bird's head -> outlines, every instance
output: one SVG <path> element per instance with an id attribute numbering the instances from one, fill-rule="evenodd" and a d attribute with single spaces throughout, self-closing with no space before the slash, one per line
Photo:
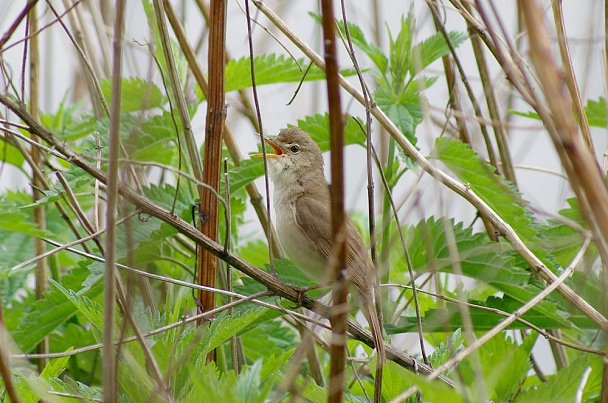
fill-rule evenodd
<path id="1" fill-rule="evenodd" d="M 324 180 L 322 152 L 316 142 L 311 139 L 310 135 L 298 128 L 292 127 L 280 131 L 279 135 L 271 139 L 265 139 L 266 143 L 270 145 L 274 152 L 265 154 L 268 162 L 269 175 L 275 184 L 286 183 L 288 184 L 294 180 L 305 181 L 311 180 L 314 178 L 320 178 Z M 258 158 L 263 158 L 263 154 L 252 154 L 251 157 Z"/>

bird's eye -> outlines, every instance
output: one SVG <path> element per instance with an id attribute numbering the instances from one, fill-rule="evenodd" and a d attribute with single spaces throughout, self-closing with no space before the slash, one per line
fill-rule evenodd
<path id="1" fill-rule="evenodd" d="M 294 152 L 294 154 L 299 152 L 300 151 L 300 147 L 297 145 L 292 145 L 289 149 L 293 154 Z"/>

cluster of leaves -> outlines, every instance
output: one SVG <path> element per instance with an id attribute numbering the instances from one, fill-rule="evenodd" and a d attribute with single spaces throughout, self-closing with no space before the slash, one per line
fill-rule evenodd
<path id="1" fill-rule="evenodd" d="M 64 189 L 56 185 L 33 205 L 27 192 L 6 192 L 0 196 L 0 244 L 7 253 L 0 253 L 0 287 L 5 325 L 20 351 L 29 352 L 48 335 L 53 351 L 64 352 L 102 342 L 102 314 L 103 264 L 66 250 L 50 257 L 52 279 L 43 299 L 36 301 L 30 282 L 32 265 L 19 266 L 33 255 L 33 237 L 43 237 L 65 244 L 77 237 L 54 205 L 66 205 Z M 246 304 L 236 307 L 233 316 L 223 312 L 212 323 L 197 328 L 185 324 L 145 338 L 177 401 L 267 401 L 284 388 L 281 382 L 291 368 L 289 361 L 301 340 L 298 331 L 281 318 L 281 312 Z M 476 306 L 469 313 L 475 331 L 487 331 L 504 318 L 499 312 L 512 312 L 541 290 L 525 263 L 506 242 L 496 242 L 452 219 L 431 217 L 415 225 L 403 227 L 414 272 L 460 274 L 476 281 L 479 286 L 467 291 L 443 283 L 443 295 L 465 299 Z M 469 357 L 447 375 L 459 380 L 459 391 L 412 373 L 391 362 L 387 364 L 383 381 L 383 396 L 388 402 L 412 385 L 417 385 L 427 401 L 547 401 L 557 397 L 572 401 L 584 372 L 592 370 L 583 391 L 583 401 L 593 401 L 600 393 L 601 358 L 569 350 L 572 363 L 542 383 L 536 375 L 528 375 L 531 351 L 537 337 L 531 334 L 519 344 L 502 333 L 478 349 L 475 359 Z M 411 13 L 402 19 L 400 32 L 390 38 L 388 55 L 367 40 L 358 25 L 339 23 L 339 27 L 374 64 L 368 72 L 377 84 L 374 96 L 380 107 L 414 144 L 416 127 L 421 123 L 426 102 L 422 90 L 435 82 L 437 78 L 422 75 L 423 69 L 450 51 L 440 33 L 414 44 L 415 21 Z M 468 147 L 456 140 L 437 139 L 434 156 L 508 222 L 524 242 L 556 273 L 567 266 L 582 244 L 582 236 L 560 221 L 539 222 L 525 207 L 525 201 Z M 142 165 L 143 173 L 151 173 L 147 165 L 179 167 L 181 158 L 177 138 L 182 129 L 163 92 L 152 83 L 133 77 L 122 82 L 120 135 L 131 160 Z M 192 280 L 195 257 L 193 244 L 183 240 L 174 228 L 150 217 L 134 216 L 119 234 L 120 256 L 120 262 L 156 274 L 187 281 Z M 99 400 L 102 371 L 98 349 L 51 361 L 40 375 L 26 362 L 14 374 L 16 388 L 24 400 L 72 401 L 60 393 L 78 396 L 86 401 Z M 158 281 L 126 277 L 130 280 L 134 301 L 129 311 L 143 332 L 178 323 L 192 311 L 191 291 Z M 42 116 L 42 124 L 89 160 L 105 164 L 109 127 L 108 119 L 98 119 L 78 105 L 62 105 L 56 113 Z M 435 348 L 428 360 L 436 368 L 468 345 L 461 333 L 463 318 L 458 305 L 419 294 L 423 327 L 427 341 Z M 261 268 L 269 263 L 265 240 L 240 233 L 247 199 L 244 187 L 263 174 L 263 164 L 258 159 L 230 167 L 231 216 L 234 252 Z M 145 401 L 156 392 L 142 348 L 136 341 L 122 344 L 118 372 L 121 401 Z M 561 298 L 552 296 L 522 317 L 542 329 L 559 329 L 580 340 L 596 327 Z M 144 196 L 188 221 L 197 195 L 192 185 L 183 182 L 177 190 L 174 170 L 161 172 L 157 183 L 143 186 Z M 254 58 L 258 85 L 324 79 L 322 71 L 313 67 L 304 75 L 303 62 L 268 53 Z M 66 162 L 55 160 L 83 209 L 90 210 L 96 202 L 94 182 L 85 172 Z M 604 291 L 596 274 L 576 274 L 568 284 L 602 312 Z M 329 146 L 328 115 L 320 113 L 295 122 L 327 152 Z M 303 366 L 295 376 L 294 386 L 305 399 L 316 402 L 326 401 L 328 388 L 317 384 Z M 251 86 L 249 59 L 243 58 L 227 64 L 227 89 L 236 90 Z M 418 322 L 408 304 L 385 329 L 392 335 L 415 331 Z M 363 375 L 360 382 L 349 368 L 347 398 L 356 402 L 371 394 L 373 378 Z M 403 285 L 410 281 L 402 251 L 397 248 L 389 253 L 392 280 Z M 310 284 L 288 260 L 275 262 L 281 280 L 303 286 Z M 386 173 L 393 188 L 409 164 L 394 157 L 397 149 L 393 143 Z M 361 118 L 349 119 L 345 131 L 347 144 L 365 145 Z M 238 376 L 233 370 L 228 342 L 237 335 L 246 364 Z M 235 291 L 247 296 L 263 290 L 262 285 L 235 272 Z M 23 156 L 11 144 L 3 143 L 4 161 L 27 173 Z M 39 230 L 33 223 L 33 207 L 47 205 L 46 230 Z M 573 200 L 569 208 L 560 212 L 562 217 L 583 224 Z M 456 47 L 466 39 L 465 33 L 451 32 L 450 39 Z M 116 339 L 133 333 L 118 320 Z M 328 373 L 328 355 L 317 346 L 323 370 Z M 351 355 L 360 355 L 361 343 L 348 342 Z M 217 363 L 207 363 L 206 355 L 217 348 Z M 105 98 L 110 98 L 109 80 L 101 84 Z M 593 263 L 598 253 L 590 248 L 586 260 Z M 102 254 L 93 242 L 87 245 L 97 257 Z M 404 291 L 397 302 L 411 299 L 411 291 Z M 396 228 L 386 228 L 387 239 L 394 238 Z M 527 325 L 517 322 L 508 329 L 528 329 Z M 75 215 L 68 209 L 67 221 L 78 223 Z M 353 69 L 344 69 L 342 74 L 353 75 Z M 198 104 L 189 107 L 194 115 Z"/>

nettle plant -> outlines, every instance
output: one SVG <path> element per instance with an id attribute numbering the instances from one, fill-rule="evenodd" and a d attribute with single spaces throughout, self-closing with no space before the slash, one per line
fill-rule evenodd
<path id="1" fill-rule="evenodd" d="M 351 22 L 336 21 L 340 36 L 352 45 L 373 105 L 369 108 L 390 136 L 385 157 L 376 168 L 386 182 L 378 181 L 384 193 L 375 221 L 383 290 L 384 328 L 388 337 L 417 332 L 430 354 L 403 354 L 385 365 L 382 390 L 384 400 L 435 401 L 572 401 L 599 401 L 605 344 L 605 265 L 601 265 L 604 240 L 595 231 L 600 227 L 580 205 L 582 191 L 548 221 L 534 211 L 514 184 L 456 131 L 449 116 L 428 160 L 416 150 L 417 128 L 429 115 L 425 91 L 442 77 L 429 72 L 428 66 L 449 54 L 470 39 L 466 32 L 439 32 L 419 41 L 412 9 L 401 19 L 398 32 L 388 31 L 388 51 L 368 40 L 361 27 Z M 217 196 L 221 207 L 219 226 L 220 286 L 242 296 L 258 295 L 257 304 L 247 300 L 219 312 L 213 321 L 197 324 L 186 319 L 196 313 L 195 292 L 187 286 L 196 281 L 197 246 L 187 224 L 199 220 L 194 211 L 199 195 L 184 140 L 190 127 L 180 118 L 175 94 L 191 88 L 186 114 L 193 119 L 207 103 L 200 85 L 192 86 L 193 60 L 186 57 L 183 43 L 169 38 L 159 27 L 153 4 L 143 3 L 153 39 L 149 47 L 160 79 L 127 76 L 120 79 L 121 199 L 118 210 L 117 267 L 125 292 L 116 309 L 114 335 L 118 359 L 115 373 L 120 401 L 288 401 L 293 394 L 314 402 L 327 401 L 329 362 L 326 333 L 293 312 L 300 308 L 286 297 L 312 284 L 286 259 L 273 259 L 278 278 L 271 281 L 256 267 L 270 272 L 269 245 L 261 230 L 255 236 L 241 232 L 255 180 L 265 175 L 263 160 L 236 160 L 233 146 L 224 146 L 228 172 Z M 40 113 L 39 124 L 16 88 L 7 84 L 0 100 L 5 109 L 0 153 L 4 170 L 8 164 L 40 192 L 33 201 L 31 188 L 6 188 L 0 196 L 0 278 L 2 334 L 2 398 L 18 395 L 22 401 L 100 401 L 104 379 L 101 346 L 104 336 L 104 228 L 111 122 L 103 106 L 112 98 L 112 77 L 101 75 L 98 90 L 80 102 L 70 102 L 67 94 L 56 111 Z M 389 196 L 424 171 L 464 197 L 478 212 L 486 227 L 482 232 L 449 216 L 431 216 L 413 225 L 397 223 Z M 324 70 L 305 57 L 269 53 L 227 61 L 225 69 L 226 91 L 247 98 L 254 70 L 256 86 L 325 80 Z M 375 361 L 353 359 L 347 366 L 345 400 L 364 401 L 373 395 Z M 291 123 L 310 134 L 324 152 L 330 150 L 328 115 L 321 110 Z M 367 148 L 367 135 L 375 136 L 379 128 L 366 129 L 367 116 L 349 116 L 345 121 L 345 144 Z M 549 337 L 559 370 L 548 376 L 539 371 L 532 353 L 536 341 Z M 603 98 L 584 109 L 590 125 L 606 128 L 606 102 Z M 347 343 L 351 357 L 368 357 L 370 337 L 351 329 L 355 338 Z M 37 285 L 41 249 L 38 240 L 45 240 L 48 287 Z M 534 112 L 515 112 L 529 118 L 546 120 L 556 117 L 525 96 Z M 0 58 L 6 81 L 25 80 L 14 75 L 19 69 Z M 345 59 L 341 74 L 357 83 L 357 69 Z M 486 44 L 500 61 L 500 40 L 488 37 Z M 563 272 L 568 275 L 554 293 L 542 294 Z M 161 43 L 164 39 L 171 46 L 175 65 L 166 60 Z M 216 300 L 219 308 L 239 298 L 219 293 Z M 178 75 L 180 88 L 173 88 L 168 79 L 173 69 Z M 329 288 L 306 292 L 309 297 L 322 297 Z M 458 280 L 465 277 L 476 285 L 465 289 Z M 471 32 L 482 32 L 469 18 Z M 517 90 L 524 91 L 515 76 L 512 81 Z M 311 25 L 321 17 L 310 14 Z M 250 109 L 242 117 L 255 115 Z"/>

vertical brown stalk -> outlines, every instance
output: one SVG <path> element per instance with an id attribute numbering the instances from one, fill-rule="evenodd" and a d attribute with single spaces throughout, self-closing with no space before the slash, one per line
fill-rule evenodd
<path id="1" fill-rule="evenodd" d="M 344 307 L 347 303 L 348 288 L 344 274 L 346 267 L 346 235 L 345 230 L 343 162 L 344 132 L 343 118 L 341 108 L 340 92 L 335 33 L 335 23 L 332 0 L 321 0 L 327 88 L 329 104 L 329 120 L 331 155 L 331 217 L 332 238 L 337 252 L 335 256 L 334 267 L 334 278 L 338 280 L 333 290 L 334 312 L 331 318 L 332 334 L 330 349 L 330 374 L 328 402 L 342 402 L 345 380 L 345 363 L 347 311 Z"/>
<path id="2" fill-rule="evenodd" d="M 29 28 L 29 32 L 33 34 L 29 42 L 30 48 L 30 55 L 29 72 L 30 76 L 29 101 L 29 111 L 34 119 L 39 120 L 40 110 L 40 99 L 39 95 L 40 75 L 40 65 L 39 36 L 35 34 L 38 30 L 37 7 L 34 5 L 29 12 L 28 18 Z M 36 264 L 36 299 L 41 299 L 48 286 L 47 269 L 47 259 L 39 259 Z M 34 202 L 45 196 L 41 190 L 44 189 L 44 179 L 39 176 L 40 170 L 33 172 L 32 188 L 32 197 Z M 44 206 L 38 206 L 33 210 L 34 220 L 38 229 L 42 230 L 46 230 L 46 212 Z M 41 168 L 42 162 L 42 157 L 40 151 L 37 147 L 31 147 L 32 163 Z M 35 255 L 42 255 L 46 250 L 45 242 L 40 238 L 34 238 Z M 49 340 L 46 336 L 37 347 L 38 354 L 46 354 L 49 350 Z M 49 360 L 41 358 L 38 362 L 38 370 L 42 371 Z M 36 135 L 32 135 L 32 140 L 39 141 Z"/>
<path id="3" fill-rule="evenodd" d="M 185 32 L 171 3 L 169 0 L 164 0 L 163 3 L 167 17 L 176 36 L 177 40 L 197 83 L 200 87 L 205 99 L 208 99 L 208 82 L 202 71 L 193 48 L 187 40 Z M 268 227 L 268 212 L 264 204 L 263 199 L 254 182 L 249 182 L 245 187 L 255 211 L 267 237 L 272 246 L 272 252 L 275 257 L 280 257 L 282 253 L 274 227 Z M 243 158 L 242 154 L 227 122 L 224 126 L 224 140 L 229 153 L 235 166 L 240 166 Z M 203 1 L 199 0 L 197 4 Z M 228 56 L 225 60 L 229 60 Z"/>
<path id="4" fill-rule="evenodd" d="M 212 0 L 210 4 L 210 21 L 208 67 L 209 80 L 205 135 L 203 181 L 217 191 L 219 191 L 221 168 L 221 156 L 224 124 L 226 115 L 225 106 L 225 64 L 226 0 Z M 218 237 L 218 202 L 213 193 L 206 189 L 202 189 L 201 193 L 200 216 L 200 229 L 203 234 L 216 242 Z M 215 287 L 217 275 L 217 261 L 215 256 L 201 247 L 198 255 L 200 268 L 198 281 L 200 285 Z M 199 299 L 205 311 L 215 308 L 215 294 L 200 290 Z"/>
<path id="5" fill-rule="evenodd" d="M 508 142 L 508 135 L 500 112 L 497 98 L 490 77 L 488 66 L 485 57 L 485 52 L 483 42 L 479 34 L 476 30 L 470 29 L 470 37 L 483 88 L 489 115 L 491 119 L 501 163 L 501 171 L 506 179 L 510 180 L 513 184 L 517 185 L 514 167 Z M 470 13 L 473 7 L 467 3 L 462 4 Z"/>
<path id="6" fill-rule="evenodd" d="M 530 57 L 538 73 L 538 78 L 543 90 L 550 116 L 544 110 L 538 109 L 539 114 L 547 126 L 553 142 L 567 174 L 571 181 L 572 188 L 581 204 L 582 213 L 589 224 L 597 247 L 605 265 L 608 261 L 608 189 L 602 173 L 594 155 L 592 155 L 576 125 L 572 112 L 572 105 L 565 87 L 564 77 L 553 61 L 549 45 L 550 41 L 545 28 L 541 10 L 536 2 L 524 2 L 520 0 L 530 40 Z"/>
<path id="7" fill-rule="evenodd" d="M 577 82 L 567 41 L 563 16 L 562 0 L 551 0 L 556 28 L 558 41 L 564 72 L 564 77 L 572 102 L 572 110 L 576 118 L 584 141 L 592 154 L 594 154 L 594 149 L 587 118 Z"/>
<path id="8" fill-rule="evenodd" d="M 103 341 L 103 402 L 115 402 L 117 398 L 117 359 L 114 352 L 114 344 L 116 285 L 116 239 L 117 233 L 116 216 L 118 201 L 118 162 L 120 150 L 120 114 L 122 55 L 122 40 L 124 29 L 124 16 L 125 0 L 117 0 L 114 29 L 112 73 L 112 97 L 111 101 L 109 143 L 108 166 L 106 223 L 107 230 L 106 237 L 106 256 L 104 283 L 104 318 Z"/>
<path id="9" fill-rule="evenodd" d="M 460 93 L 457 85 L 453 60 L 451 55 L 447 55 L 442 58 L 449 94 L 449 105 L 453 111 L 456 111 L 455 118 L 460 140 L 465 143 L 470 144 L 470 138 L 463 113 L 462 112 Z M 436 11 L 431 13 L 433 18 L 434 24 L 437 31 L 440 32 L 440 27 L 443 23 L 439 19 L 438 7 L 437 0 L 432 0 L 427 3 L 429 7 L 433 7 Z"/>
<path id="10" fill-rule="evenodd" d="M 605 34 L 604 43 L 604 65 L 605 83 L 608 83 L 605 78 L 608 78 L 608 0 L 604 0 L 604 31 L 605 29 L 604 36 Z M 602 383 L 600 401 L 604 402 L 608 401 L 608 360 L 604 359 L 603 371 L 602 378 Z"/>

